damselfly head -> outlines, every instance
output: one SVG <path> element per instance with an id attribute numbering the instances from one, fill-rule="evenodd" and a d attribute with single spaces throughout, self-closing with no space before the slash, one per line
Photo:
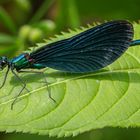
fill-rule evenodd
<path id="1" fill-rule="evenodd" d="M 0 58 L 0 70 L 2 70 L 7 66 L 8 62 L 8 61 L 7 57 L 3 56 L 1 57 Z"/>

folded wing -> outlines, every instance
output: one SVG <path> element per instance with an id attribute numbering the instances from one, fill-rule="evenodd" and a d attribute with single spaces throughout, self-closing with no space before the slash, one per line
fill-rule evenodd
<path id="1" fill-rule="evenodd" d="M 133 28 L 131 24 L 129 22 L 125 21 L 111 21 L 113 22 L 108 22 L 92 28 L 81 33 L 68 39 L 63 40 L 49 44 L 46 45 L 32 53 L 30 55 L 35 61 L 36 64 L 40 64 L 46 67 L 48 67 L 63 71 L 79 73 L 88 72 L 92 72 L 101 69 L 115 61 L 117 59 L 126 51 L 130 44 L 133 38 Z"/>

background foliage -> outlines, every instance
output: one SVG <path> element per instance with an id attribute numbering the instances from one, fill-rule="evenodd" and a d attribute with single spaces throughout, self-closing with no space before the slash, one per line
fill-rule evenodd
<path id="1" fill-rule="evenodd" d="M 138 21 L 140 17 L 140 0 L 119 0 L 115 1 L 109 0 L 65 0 L 32 0 L 0 0 L 0 55 L 4 55 L 12 57 L 22 52 L 23 50 L 28 49 L 29 46 L 34 46 L 38 42 L 45 38 L 52 36 L 55 34 L 68 29 L 69 28 L 73 28 L 78 27 L 82 25 L 86 25 L 88 23 L 92 23 L 93 21 L 98 22 L 103 22 L 104 20 L 117 19 L 127 19 L 131 21 Z M 86 133 L 73 138 L 64 138 L 67 139 L 78 139 L 80 140 L 85 138 L 98 140 L 119 139 L 131 139 L 132 136 L 134 140 L 135 139 L 140 139 L 139 131 L 140 129 L 133 129 L 107 128 Z M 27 138 L 34 139 L 46 139 L 46 136 L 40 136 L 24 134 L 1 134 L 1 139 L 23 139 Z"/>

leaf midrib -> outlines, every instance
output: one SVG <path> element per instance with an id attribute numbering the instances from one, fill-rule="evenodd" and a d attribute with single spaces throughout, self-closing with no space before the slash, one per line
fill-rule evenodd
<path id="1" fill-rule="evenodd" d="M 126 68 L 128 69 L 117 69 L 113 70 L 103 71 L 96 73 L 92 73 L 88 74 L 90 73 L 84 75 L 78 76 L 76 76 L 72 78 L 68 79 L 53 83 L 48 85 L 48 87 L 51 87 L 62 83 L 66 83 L 72 80 L 77 80 L 78 79 L 92 76 L 103 75 L 111 74 L 121 72 L 128 72 L 129 69 L 129 73 L 131 71 L 136 71 L 140 70 L 140 68 L 128 68 L 130 69 Z M 38 89 L 33 90 L 30 92 L 20 96 L 20 97 L 17 98 L 20 99 L 27 97 L 31 94 L 35 92 L 39 91 L 46 88 L 47 86 L 46 85 L 40 88 L 36 88 Z M 5 102 L 1 103 L 0 106 L 4 105 L 10 102 L 13 102 L 15 98 L 11 99 L 10 99 Z"/>

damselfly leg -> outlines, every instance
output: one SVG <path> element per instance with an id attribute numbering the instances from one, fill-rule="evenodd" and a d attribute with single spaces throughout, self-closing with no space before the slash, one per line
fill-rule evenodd
<path id="1" fill-rule="evenodd" d="M 26 73 L 24 72 L 29 73 L 35 73 L 42 74 L 43 78 L 44 78 L 47 89 L 48 93 L 50 99 L 56 103 L 56 101 L 51 95 L 51 89 L 49 87 L 49 83 L 46 78 L 44 71 L 45 70 L 35 70 L 37 71 L 33 70 L 22 70 L 18 71 L 21 73 L 22 72 Z"/>
<path id="2" fill-rule="evenodd" d="M 25 89 L 29 92 L 30 92 L 26 87 L 26 83 L 19 77 L 13 69 L 11 69 L 12 72 L 19 82 L 20 81 L 22 84 L 22 88 L 18 94 L 15 98 L 11 105 L 11 110 L 12 110 L 14 105 L 16 101 L 23 91 Z"/>

